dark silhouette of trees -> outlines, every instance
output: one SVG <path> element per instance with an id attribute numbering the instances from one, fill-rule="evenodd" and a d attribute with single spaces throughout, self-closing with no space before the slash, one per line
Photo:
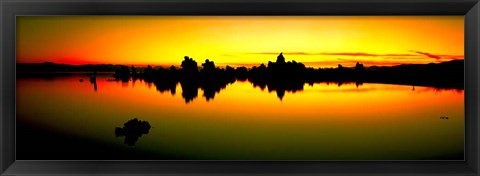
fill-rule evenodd
<path id="1" fill-rule="evenodd" d="M 198 72 L 198 69 L 197 62 L 187 56 L 185 56 L 184 59 L 181 64 L 182 70 L 184 74 L 184 76 L 196 76 Z"/>
<path id="2" fill-rule="evenodd" d="M 138 78 L 138 73 L 133 65 L 131 65 L 131 70 L 132 68 L 131 75 L 132 79 L 135 80 Z"/>
<path id="3" fill-rule="evenodd" d="M 236 78 L 235 79 L 236 70 L 233 68 L 228 66 L 224 69 L 217 68 L 214 62 L 207 59 L 202 65 L 200 70 L 196 61 L 192 58 L 185 56 L 181 64 L 180 70 L 173 66 L 168 69 L 161 67 L 154 69 L 149 65 L 144 69 L 143 73 L 138 75 L 143 80 L 148 83 L 153 83 L 160 92 L 170 91 L 172 94 L 176 94 L 176 87 L 179 82 L 182 90 L 182 96 L 188 104 L 198 96 L 198 89 L 202 89 L 204 93 L 203 97 L 208 101 L 214 98 L 215 94 L 219 93 L 221 89 L 225 88 L 227 84 L 235 82 Z"/>
<path id="4" fill-rule="evenodd" d="M 115 129 L 115 133 L 116 137 L 118 137 L 125 136 L 125 140 L 124 143 L 131 146 L 134 146 L 135 144 L 142 135 L 147 134 L 148 134 L 151 127 L 149 123 L 146 121 L 141 121 L 136 118 L 134 118 L 125 123 L 124 124 L 123 128 L 117 127 Z"/>
<path id="5" fill-rule="evenodd" d="M 248 80 L 254 84 L 254 86 L 259 86 L 263 90 L 266 86 L 269 92 L 276 91 L 278 98 L 282 100 L 286 92 L 295 92 L 303 90 L 303 86 L 308 79 L 307 70 L 304 64 L 291 61 L 285 62 L 285 59 L 282 53 L 277 57 L 277 62 L 268 62 L 268 68 L 263 63 L 258 67 L 253 67 L 250 71 L 248 75 Z"/>
<path id="6" fill-rule="evenodd" d="M 236 72 L 235 68 L 231 67 L 227 65 L 225 69 L 225 72 L 221 74 L 225 74 L 223 75 L 228 79 L 227 81 L 231 83 L 235 82 L 237 78 L 236 77 Z"/>
<path id="7" fill-rule="evenodd" d="M 364 68 L 363 64 L 361 64 L 358 62 L 357 62 L 355 67 L 355 71 L 363 71 L 364 69 Z"/>
<path id="8" fill-rule="evenodd" d="M 236 79 L 241 80 L 239 81 L 244 81 L 248 79 L 248 70 L 247 68 L 242 66 L 243 67 L 238 67 L 235 71 L 235 75 Z"/>
<path id="9" fill-rule="evenodd" d="M 220 92 L 220 90 L 226 87 L 226 85 L 233 82 L 235 78 L 230 74 L 231 77 L 228 77 L 229 75 L 225 73 L 226 71 L 222 69 L 215 67 L 215 66 L 214 62 L 207 59 L 203 65 L 202 63 L 203 68 L 200 73 L 200 88 L 204 91 L 204 95 L 203 95 L 206 99 L 208 101 L 214 98 L 215 94 Z"/>
<path id="10" fill-rule="evenodd" d="M 357 87 L 363 84 L 365 75 L 365 69 L 363 65 L 358 62 L 357 61 L 355 68 L 355 74 L 354 72 L 355 78 L 354 77 L 355 81 Z"/>
<path id="11" fill-rule="evenodd" d="M 144 70 L 143 75 L 142 75 L 145 80 L 149 82 L 152 82 L 154 78 L 154 72 L 153 68 L 149 65 L 146 66 L 148 67 Z"/>
<path id="12" fill-rule="evenodd" d="M 215 69 L 215 65 L 213 61 L 209 61 L 209 59 L 206 59 L 205 63 L 202 64 L 203 68 L 203 72 L 206 74 L 214 74 L 216 67 Z"/>
<path id="13" fill-rule="evenodd" d="M 228 66 L 221 68 L 217 67 L 213 61 L 208 59 L 199 66 L 193 58 L 185 56 L 179 67 L 172 66 L 168 68 L 148 66 L 144 68 L 131 66 L 104 64 L 95 65 L 89 64 L 76 66 L 49 62 L 34 64 L 17 63 L 17 77 L 24 77 L 39 76 L 49 79 L 62 72 L 94 72 L 89 81 L 94 85 L 94 91 L 97 87 L 96 80 L 96 71 L 114 72 L 115 81 L 121 81 L 125 83 L 131 80 L 141 79 L 150 85 L 154 85 L 159 92 L 169 92 L 176 95 L 176 87 L 180 84 L 185 102 L 189 103 L 198 97 L 198 89 L 202 89 L 204 98 L 208 101 L 214 99 L 216 95 L 229 84 L 233 83 L 237 80 L 251 82 L 254 87 L 258 87 L 262 90 L 275 91 L 279 99 L 283 99 L 287 92 L 293 92 L 302 91 L 305 84 L 311 85 L 322 82 L 334 83 L 340 86 L 347 83 L 355 83 L 357 87 L 365 83 L 378 83 L 399 84 L 413 86 L 427 86 L 442 89 L 464 89 L 464 60 L 453 60 L 440 63 L 422 64 L 409 64 L 386 67 L 372 66 L 366 67 L 358 61 L 352 68 L 340 64 L 335 68 L 317 68 L 307 67 L 302 63 L 287 59 L 281 52 L 274 62 L 270 61 L 248 68 L 243 66 L 235 68 Z"/>
<path id="14" fill-rule="evenodd" d="M 128 66 L 121 66 L 119 70 L 115 70 L 117 71 L 115 72 L 114 76 L 117 80 L 121 80 L 123 82 L 128 82 L 130 78 L 131 75 Z"/>
<path id="15" fill-rule="evenodd" d="M 197 62 L 192 58 L 185 56 L 180 68 L 173 67 L 167 68 L 159 67 L 158 69 L 154 69 L 149 65 L 137 74 L 135 67 L 131 66 L 131 73 L 127 66 L 122 66 L 116 71 L 114 75 L 117 80 L 127 81 L 132 77 L 137 77 L 148 83 L 154 83 L 158 91 L 162 92 L 169 91 L 174 95 L 176 92 L 176 88 L 179 82 L 182 89 L 182 96 L 187 104 L 192 101 L 198 96 L 198 89 L 202 89 L 204 93 L 203 97 L 208 101 L 212 99 L 223 89 L 229 84 L 233 83 L 237 80 L 242 81 L 248 81 L 262 90 L 266 89 L 270 92 L 275 91 L 281 101 L 284 97 L 286 92 L 290 92 L 294 93 L 303 90 L 305 84 L 313 85 L 315 83 L 325 82 L 329 83 L 333 82 L 340 86 L 346 83 L 355 83 L 357 87 L 361 85 L 365 82 L 374 83 L 384 83 L 431 86 L 441 88 L 448 88 L 463 89 L 463 77 L 464 73 L 463 64 L 464 60 L 456 60 L 435 64 L 418 64 L 402 65 L 390 67 L 373 67 L 365 68 L 363 64 L 357 62 L 354 67 L 345 67 L 338 63 L 338 68 L 308 68 L 302 63 L 296 62 L 295 60 L 287 61 L 281 52 L 277 57 L 276 62 L 268 61 L 267 65 L 262 63 L 249 69 L 243 66 L 235 68 L 228 66 L 224 68 L 218 68 L 213 61 L 206 59 L 199 69 Z"/>
<path id="16" fill-rule="evenodd" d="M 151 75 L 149 75 L 145 76 L 151 79 L 145 79 L 146 82 L 153 82 L 157 90 L 161 92 L 169 91 L 173 96 L 176 92 L 176 86 L 179 81 L 179 77 L 177 69 L 174 67 L 170 67 L 170 69 L 165 69 L 161 67 L 156 70 L 152 70 Z"/>
<path id="17" fill-rule="evenodd" d="M 262 63 L 259 67 L 253 66 L 248 75 L 249 80 L 253 83 L 254 87 L 260 87 L 262 91 L 263 90 L 266 88 L 267 82 L 268 71 L 266 66 Z M 271 62 L 269 62 L 269 65 L 271 65 Z"/>
<path id="18" fill-rule="evenodd" d="M 181 70 L 180 74 L 181 76 L 179 81 L 181 85 L 182 89 L 182 97 L 184 97 L 186 103 L 188 103 L 198 96 L 198 92 L 199 82 L 198 78 L 199 76 L 198 63 L 192 58 L 187 57 L 189 56 L 185 56 L 184 59 L 181 64 L 182 69 Z"/>

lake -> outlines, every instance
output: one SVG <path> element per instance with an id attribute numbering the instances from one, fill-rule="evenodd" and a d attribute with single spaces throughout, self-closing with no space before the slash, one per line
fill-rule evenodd
<path id="1" fill-rule="evenodd" d="M 441 89 L 408 85 L 365 83 L 358 85 L 354 83 L 316 83 L 312 85 L 305 84 L 302 90 L 287 92 L 280 98 L 275 91 L 260 88 L 247 81 L 237 81 L 216 93 L 213 98 L 205 98 L 202 88 L 198 90 L 198 95 L 188 102 L 182 95 L 182 88 L 180 84 L 176 85 L 175 91 L 159 91 L 154 84 L 140 80 L 125 82 L 110 81 L 112 74 L 102 74 L 97 77 L 96 85 L 89 82 L 89 76 L 80 74 L 57 75 L 17 78 L 16 98 L 17 144 L 17 160 L 42 159 L 108 159 L 239 160 L 452 160 L 463 160 L 464 152 L 464 91 L 456 89 Z M 116 136 L 116 127 L 122 128 L 126 122 L 134 118 L 148 122 L 151 127 L 147 134 L 142 135 L 133 141 L 133 145 L 125 144 L 125 136 Z"/>

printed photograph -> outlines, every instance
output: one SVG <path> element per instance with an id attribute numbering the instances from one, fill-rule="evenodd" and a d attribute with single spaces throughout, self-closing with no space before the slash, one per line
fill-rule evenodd
<path id="1" fill-rule="evenodd" d="M 464 160 L 464 16 L 16 16 L 16 160 L 311 160 Z"/>

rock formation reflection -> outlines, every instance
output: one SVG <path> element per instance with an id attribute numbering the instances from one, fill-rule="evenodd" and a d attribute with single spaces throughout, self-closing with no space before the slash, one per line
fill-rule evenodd
<path id="1" fill-rule="evenodd" d="M 266 87 L 270 93 L 275 91 L 281 101 L 284 97 L 286 92 L 290 92 L 294 93 L 303 90 L 305 84 L 313 85 L 314 83 L 331 82 L 337 83 L 339 87 L 346 83 L 354 83 L 358 89 L 364 82 L 371 83 L 384 83 L 393 84 L 412 85 L 414 90 L 414 85 L 450 89 L 459 89 L 463 90 L 463 60 L 457 60 L 434 64 L 419 64 L 403 65 L 388 67 L 373 67 L 365 68 L 363 64 L 357 62 L 353 68 L 345 67 L 340 64 L 335 68 L 320 68 L 316 69 L 311 67 L 307 68 L 304 64 L 293 60 L 288 62 L 281 52 L 274 63 L 269 61 L 267 65 L 263 64 L 249 68 L 243 66 L 235 68 L 228 66 L 224 68 L 216 67 L 215 63 L 207 58 L 201 66 L 192 58 L 185 56 L 180 68 L 173 66 L 166 68 L 161 67 L 155 68 L 149 65 L 142 70 L 131 66 L 130 70 L 128 66 L 121 66 L 114 74 L 115 80 L 127 82 L 131 79 L 143 79 L 146 83 L 155 85 L 157 90 L 161 92 L 170 91 L 173 96 L 176 92 L 176 85 L 180 84 L 182 91 L 182 96 L 187 104 L 197 98 L 199 89 L 204 91 L 203 97 L 208 101 L 212 100 L 223 89 L 237 80 L 242 81 L 248 81 L 252 83 L 254 87 L 260 87 L 263 91 Z M 444 71 L 449 69 L 449 73 Z"/>

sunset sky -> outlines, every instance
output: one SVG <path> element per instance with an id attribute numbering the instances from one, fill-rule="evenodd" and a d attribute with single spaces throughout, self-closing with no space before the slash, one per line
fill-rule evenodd
<path id="1" fill-rule="evenodd" d="M 71 64 L 92 64 L 179 65 L 185 56 L 191 57 L 201 64 L 207 59 L 214 61 L 217 66 L 251 66 L 274 61 L 279 53 L 283 52 L 287 61 L 294 60 L 313 67 L 334 67 L 338 64 L 351 66 L 358 61 L 368 66 L 376 65 L 385 66 L 412 63 L 432 63 L 464 58 L 464 16 L 322 16 L 272 17 L 266 16 L 262 17 L 198 16 L 35 16 L 19 16 L 16 21 L 17 27 L 16 39 L 17 63 L 32 63 L 49 62 Z"/>

